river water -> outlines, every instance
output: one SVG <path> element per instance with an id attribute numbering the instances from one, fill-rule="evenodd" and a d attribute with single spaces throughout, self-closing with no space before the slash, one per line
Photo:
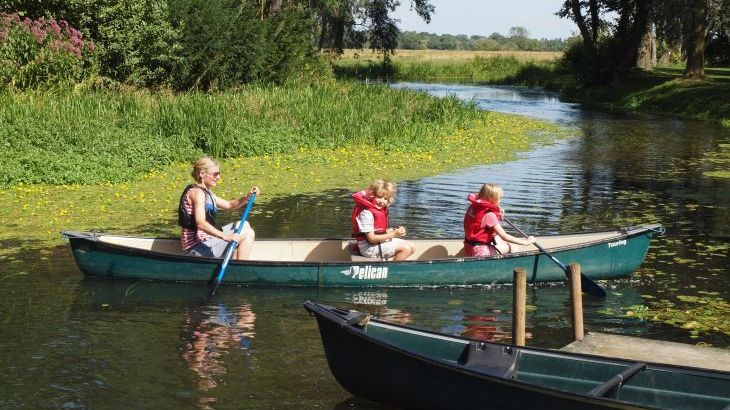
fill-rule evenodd
<path id="1" fill-rule="evenodd" d="M 337 384 L 328 369 L 314 320 L 300 308 L 305 299 L 364 310 L 388 319 L 446 333 L 510 342 L 511 287 L 436 289 L 276 289 L 225 286 L 215 301 L 200 304 L 206 285 L 115 281 L 83 280 L 66 247 L 58 247 L 47 259 L 25 254 L 34 272 L 24 286 L 2 284 L 4 296 L 0 345 L 0 408 L 147 409 L 209 408 L 222 409 L 376 409 L 380 406 L 354 398 Z M 499 183 L 505 189 L 504 209 L 523 230 L 536 234 L 575 232 L 645 223 L 660 223 L 668 229 L 665 235 L 654 240 L 645 264 L 630 278 L 603 284 L 610 294 L 606 300 L 584 299 L 586 330 L 635 335 L 640 337 L 730 347 L 730 337 L 717 330 L 693 334 L 686 328 L 631 318 L 626 312 L 657 299 L 674 300 L 675 296 L 730 298 L 727 260 L 730 243 L 730 180 L 706 175 L 719 167 L 713 156 L 722 144 L 730 144 L 730 132 L 716 125 L 658 116 L 606 112 L 564 102 L 549 92 L 521 88 L 420 84 L 398 84 L 438 95 L 452 94 L 474 101 L 484 109 L 537 117 L 574 129 L 575 136 L 537 147 L 508 163 L 480 166 L 416 180 L 398 182 L 398 198 L 391 211 L 391 220 L 406 226 L 411 237 L 460 236 L 466 195 L 488 181 Z M 318 194 L 277 199 L 259 207 L 250 219 L 260 237 L 337 237 L 349 235 L 350 192 L 335 190 Z M 528 288 L 527 344 L 555 349 L 571 341 L 569 294 L 564 284 Z"/>

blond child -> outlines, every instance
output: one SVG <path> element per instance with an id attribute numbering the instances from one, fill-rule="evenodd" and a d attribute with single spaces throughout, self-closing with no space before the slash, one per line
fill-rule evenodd
<path id="1" fill-rule="evenodd" d="M 478 194 L 469 194 L 467 199 L 471 203 L 464 216 L 464 225 L 465 237 L 464 244 L 466 256 L 488 256 L 513 252 L 524 250 L 519 245 L 527 246 L 535 242 L 535 238 L 531 236 L 524 239 L 515 237 L 505 232 L 500 223 L 505 211 L 500 206 L 500 201 L 503 195 L 503 189 L 496 184 L 486 183 L 481 188 Z"/>
<path id="2" fill-rule="evenodd" d="M 406 229 L 402 226 L 395 228 L 388 228 L 388 208 L 394 201 L 396 193 L 396 184 L 378 179 L 374 181 L 367 189 L 351 195 L 356 204 L 351 217 L 353 229 L 353 236 L 357 241 L 357 246 L 361 254 L 367 257 L 385 259 L 404 260 L 414 253 L 415 248 L 413 243 L 400 238 L 406 236 Z"/>

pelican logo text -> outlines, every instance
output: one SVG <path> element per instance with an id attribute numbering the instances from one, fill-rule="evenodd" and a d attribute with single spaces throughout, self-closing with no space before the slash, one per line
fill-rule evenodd
<path id="1" fill-rule="evenodd" d="M 365 266 L 351 266 L 349 269 L 341 271 L 344 275 L 351 276 L 352 279 L 364 280 L 365 279 L 386 279 L 388 274 L 388 267 L 374 267 L 370 265 Z"/>
<path id="2" fill-rule="evenodd" d="M 619 241 L 608 243 L 608 247 L 611 248 L 618 246 L 624 246 L 628 243 L 627 242 L 626 240 L 619 240 Z"/>

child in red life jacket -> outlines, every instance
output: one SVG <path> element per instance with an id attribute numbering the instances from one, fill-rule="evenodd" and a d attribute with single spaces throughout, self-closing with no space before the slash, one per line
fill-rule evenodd
<path id="1" fill-rule="evenodd" d="M 406 235 L 406 227 L 388 228 L 388 207 L 395 201 L 396 187 L 394 183 L 376 180 L 365 190 L 352 195 L 356 205 L 351 216 L 353 231 L 353 236 L 357 241 L 358 249 L 363 256 L 382 259 L 404 260 L 414 253 L 415 248 L 413 243 L 399 238 Z"/>
<path id="2" fill-rule="evenodd" d="M 517 238 L 505 232 L 500 223 L 504 211 L 499 204 L 503 194 L 502 188 L 497 185 L 488 183 L 483 185 L 478 194 L 468 194 L 470 205 L 464 216 L 465 245 L 465 255 L 470 256 L 487 256 L 512 252 L 518 252 L 522 250 L 519 245 L 527 246 L 535 242 L 533 235 L 523 239 Z M 497 242 L 497 238 L 502 239 Z"/>

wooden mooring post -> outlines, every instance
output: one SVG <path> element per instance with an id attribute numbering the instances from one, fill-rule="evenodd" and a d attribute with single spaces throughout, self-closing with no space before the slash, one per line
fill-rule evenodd
<path id="1" fill-rule="evenodd" d="M 526 333 L 525 329 L 526 325 L 526 269 L 517 267 L 513 270 L 513 307 L 512 332 L 513 344 L 517 346 L 524 346 Z M 582 290 L 581 285 L 581 266 L 577 263 L 571 263 L 568 267 L 571 305 L 572 324 L 574 340 L 582 341 L 585 336 L 583 321 Z"/>
<path id="2" fill-rule="evenodd" d="M 582 300 L 581 277 L 581 268 L 579 263 L 571 263 L 568 266 L 572 313 L 572 323 L 574 338 L 574 340 L 581 341 L 584 339 L 583 312 Z"/>
<path id="3" fill-rule="evenodd" d="M 513 311 L 512 330 L 513 344 L 519 346 L 525 346 L 525 323 L 526 301 L 526 270 L 523 268 L 516 268 L 513 272 Z"/>

